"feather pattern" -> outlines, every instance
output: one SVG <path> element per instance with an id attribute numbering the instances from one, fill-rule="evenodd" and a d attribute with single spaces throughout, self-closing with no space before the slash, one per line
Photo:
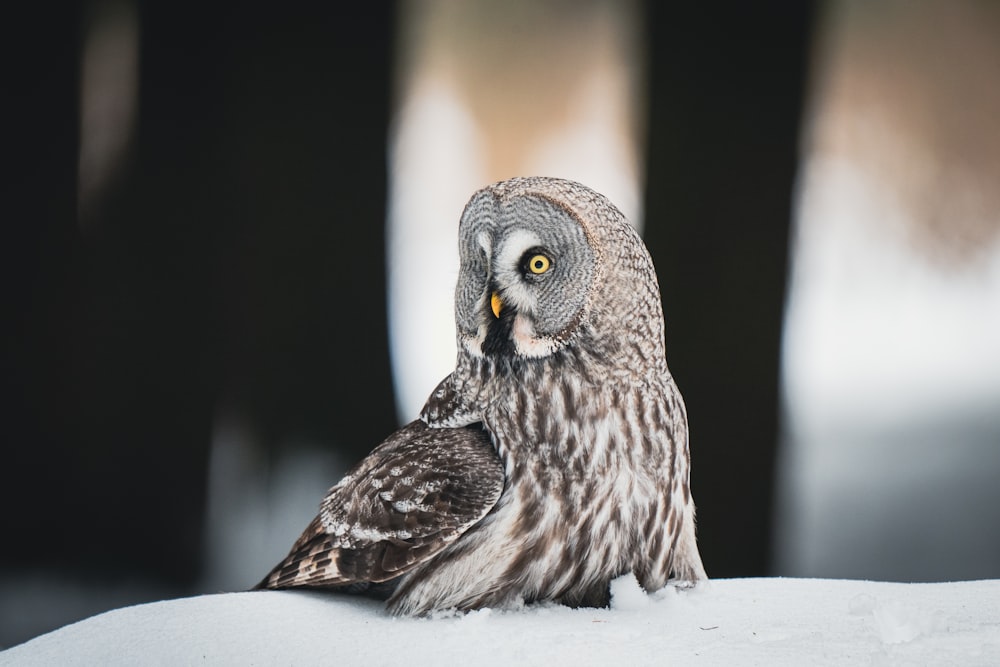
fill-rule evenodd
<path id="1" fill-rule="evenodd" d="M 477 522 L 494 506 L 503 488 L 503 470 L 491 446 L 488 434 L 481 428 L 431 429 L 418 419 L 392 435 L 329 491 L 317 516 L 285 557 L 257 587 L 262 588 L 281 588 L 301 586 L 334 587 L 363 582 L 379 583 L 401 576 L 427 560 Z"/>

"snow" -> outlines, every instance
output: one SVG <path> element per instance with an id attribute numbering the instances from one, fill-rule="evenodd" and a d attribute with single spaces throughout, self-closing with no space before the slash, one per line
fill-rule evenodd
<path id="1" fill-rule="evenodd" d="M 406 665 L 453 664 L 474 660 L 477 666 L 519 664 L 685 664 L 728 665 L 877 664 L 1000 665 L 1000 580 L 952 583 L 910 584 L 841 580 L 763 578 L 716 580 L 685 591 L 669 587 L 647 596 L 631 575 L 613 581 L 611 609 L 574 609 L 553 605 L 537 605 L 511 611 L 483 610 L 466 614 L 443 613 L 429 619 L 392 618 L 380 602 L 319 592 L 267 591 L 210 595 L 158 602 L 118 609 L 75 623 L 0 653 L 0 665 L 46 665 L 331 664 Z"/>

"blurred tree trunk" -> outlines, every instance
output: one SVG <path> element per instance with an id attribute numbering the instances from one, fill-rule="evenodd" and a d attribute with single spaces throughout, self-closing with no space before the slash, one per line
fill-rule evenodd
<path id="1" fill-rule="evenodd" d="M 3 494 L 5 543 L 29 546 L 3 551 L 2 568 L 53 571 L 74 577 L 149 578 L 189 587 L 199 574 L 209 444 L 220 401 L 244 414 L 272 448 L 298 436 L 344 450 L 347 458 L 360 458 L 394 426 L 386 337 L 384 279 L 385 157 L 393 6 L 387 3 L 361 14 L 333 5 L 305 20 L 292 10 L 258 9 L 239 3 L 198 7 L 154 3 L 140 5 L 138 117 L 130 155 L 120 176 L 81 228 L 76 220 L 81 12 L 75 5 L 35 12 L 13 22 L 22 29 L 9 47 L 19 68 L 7 104 L 17 110 L 17 168 L 4 185 L 4 201 L 7 308 L 2 378 L 5 454 Z"/>
<path id="2" fill-rule="evenodd" d="M 729 3 L 723 11 L 710 5 L 647 3 L 650 52 L 650 104 L 645 236 L 659 273 L 664 304 L 668 361 L 688 405 L 693 463 L 692 488 L 698 509 L 699 543 L 710 577 L 768 574 L 774 467 L 778 430 L 778 371 L 788 243 L 811 22 L 809 2 Z"/>

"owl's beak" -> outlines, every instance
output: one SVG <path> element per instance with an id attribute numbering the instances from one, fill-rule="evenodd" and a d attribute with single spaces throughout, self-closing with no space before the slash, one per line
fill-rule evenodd
<path id="1" fill-rule="evenodd" d="M 498 292 L 494 291 L 491 297 L 491 307 L 492 311 L 496 318 L 500 318 L 500 314 L 503 304 Z"/>

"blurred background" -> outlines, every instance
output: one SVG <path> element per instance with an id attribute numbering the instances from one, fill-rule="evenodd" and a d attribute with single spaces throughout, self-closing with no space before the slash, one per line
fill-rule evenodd
<path id="1" fill-rule="evenodd" d="M 463 204 L 475 188 L 509 176 L 539 174 L 575 178 L 610 196 L 643 232 L 661 278 L 669 363 L 688 404 L 701 551 L 712 577 L 780 575 L 931 581 L 1000 577 L 1000 170 L 1000 5 L 975 0 L 734 3 L 712 9 L 636 1 L 454 2 L 436 0 L 318 7 L 85 0 L 55 6 L 21 3 L 8 11 L 3 102 L 8 128 L 0 204 L 4 344 L 0 350 L 1 469 L 0 648 L 113 607 L 176 596 L 247 589 L 286 552 L 338 476 L 416 411 L 454 362 L 452 295 L 457 268 L 455 232 Z"/>

